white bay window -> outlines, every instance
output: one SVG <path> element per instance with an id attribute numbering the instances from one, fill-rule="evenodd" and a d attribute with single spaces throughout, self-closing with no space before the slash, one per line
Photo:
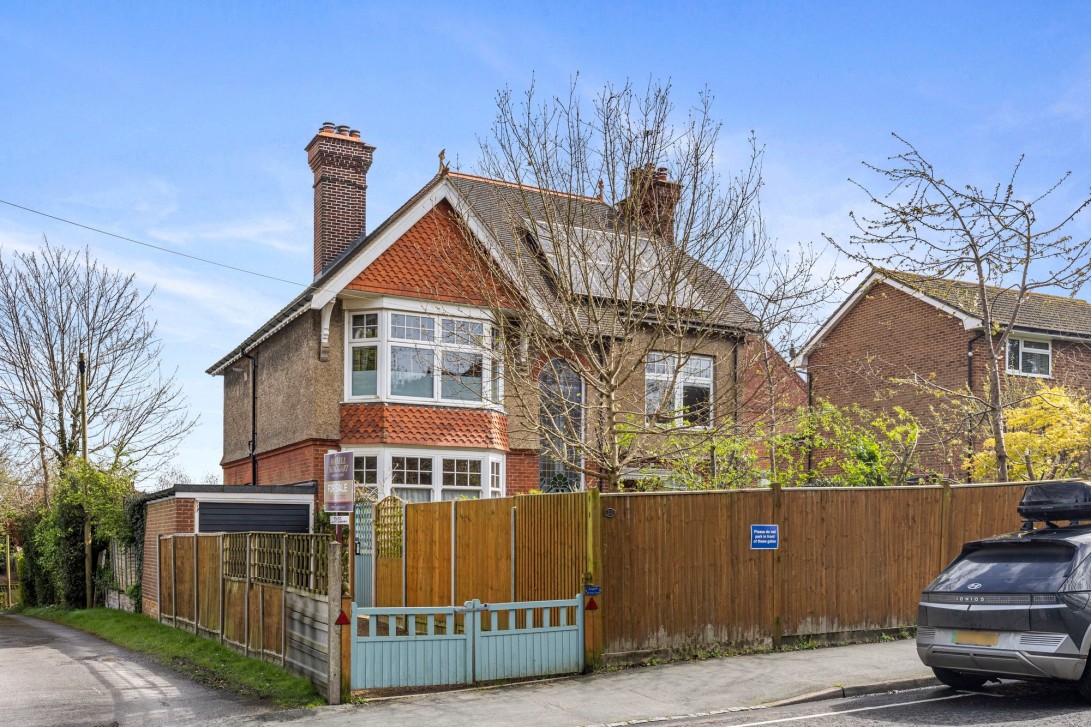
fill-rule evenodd
<path id="1" fill-rule="evenodd" d="M 357 488 L 375 500 L 393 495 L 409 503 L 429 502 L 504 497 L 504 473 L 505 458 L 501 453 L 479 450 L 455 450 L 431 451 L 420 449 L 347 447 L 345 451 L 354 451 L 354 474 Z"/>
<path id="2" fill-rule="evenodd" d="M 498 345 L 498 332 L 484 321 L 454 315 L 406 313 L 393 311 L 351 312 L 347 313 L 346 370 L 345 401 L 365 401 L 369 400 L 427 402 L 471 406 L 500 406 L 502 378 Z"/>

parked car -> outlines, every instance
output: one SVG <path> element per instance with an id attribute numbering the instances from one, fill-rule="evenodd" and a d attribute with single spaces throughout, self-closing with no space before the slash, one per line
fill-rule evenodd
<path id="1" fill-rule="evenodd" d="M 1091 525 L 1082 522 L 1091 520 L 1091 484 L 1079 481 L 1061 481 L 1028 486 L 1018 509 L 1025 522 L 1021 531 L 967 543 L 958 557 L 922 592 L 918 617 L 917 652 L 942 683 L 957 689 L 974 689 L 995 678 L 1062 681 L 1076 684 L 1082 696 L 1091 702 L 1091 671 L 1087 668 L 1091 637 Z"/>

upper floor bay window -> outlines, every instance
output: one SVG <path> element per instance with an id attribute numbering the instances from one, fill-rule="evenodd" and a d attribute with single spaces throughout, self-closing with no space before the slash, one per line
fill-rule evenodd
<path id="1" fill-rule="evenodd" d="M 1009 338 L 1008 343 L 1008 358 L 1007 369 L 1010 374 L 1047 377 L 1051 375 L 1051 342 L 1045 341 Z"/>
<path id="2" fill-rule="evenodd" d="M 680 358 L 673 354 L 653 351 L 647 356 L 645 364 L 646 394 L 646 414 L 648 421 L 666 425 L 676 425 L 680 422 L 686 426 L 695 427 L 710 427 L 712 423 L 713 357 L 692 355 Z"/>
<path id="3" fill-rule="evenodd" d="M 350 313 L 349 317 L 347 398 L 434 401 L 469 404 L 499 404 L 501 395 L 501 373 L 498 355 L 494 354 L 498 336 L 496 331 L 484 321 L 434 315 L 382 311 L 371 313 Z"/>

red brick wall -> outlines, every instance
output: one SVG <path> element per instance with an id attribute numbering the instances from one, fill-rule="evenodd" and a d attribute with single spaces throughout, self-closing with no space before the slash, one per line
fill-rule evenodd
<path id="1" fill-rule="evenodd" d="M 391 444 L 492 449 L 506 451 L 508 446 L 507 416 L 493 411 L 467 408 L 374 403 L 370 404 L 341 404 L 341 443 L 346 444 Z"/>
<path id="2" fill-rule="evenodd" d="M 334 440 L 320 440 L 310 439 L 266 452 L 258 455 L 258 485 L 267 485 L 290 484 L 314 480 L 319 483 L 319 493 L 323 482 L 323 455 L 331 449 L 339 449 L 338 441 Z M 251 484 L 251 463 L 249 457 L 223 464 L 224 484 L 231 485 Z"/>
<path id="3" fill-rule="evenodd" d="M 524 494 L 539 487 L 539 456 L 537 450 L 527 450 L 511 450 L 506 457 L 506 494 L 510 496 L 518 494 Z"/>
<path id="4" fill-rule="evenodd" d="M 939 405 L 937 398 L 910 385 L 893 383 L 889 379 L 917 374 L 941 386 L 957 389 L 965 386 L 967 381 L 967 344 L 978 332 L 965 330 L 959 319 L 884 283 L 878 283 L 859 300 L 809 356 L 808 367 L 815 400 L 823 398 L 838 406 L 856 404 L 872 410 L 890 410 L 900 405 L 928 426 L 933 417 L 930 408 Z M 954 477 L 964 476 L 961 465 L 945 462 L 942 456 L 943 446 L 927 439 L 921 443 L 921 466 Z M 980 393 L 986 378 L 986 345 L 980 340 L 974 345 L 973 370 L 974 390 Z"/>
<path id="5" fill-rule="evenodd" d="M 153 618 L 158 618 L 158 539 L 160 535 L 195 532 L 195 500 L 187 498 L 180 499 L 172 496 L 147 503 L 142 582 L 142 611 Z"/>

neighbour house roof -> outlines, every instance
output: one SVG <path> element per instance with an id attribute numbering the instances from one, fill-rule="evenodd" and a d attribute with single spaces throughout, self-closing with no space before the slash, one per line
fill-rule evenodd
<path id="1" fill-rule="evenodd" d="M 360 272 L 355 268 L 393 240 L 383 239 L 402 234 L 402 227 L 423 204 L 431 208 L 446 198 L 463 218 L 470 218 L 468 226 L 501 261 L 501 266 L 514 266 L 523 282 L 533 289 L 525 292 L 547 304 L 554 295 L 549 275 L 563 272 L 565 265 L 555 256 L 556 242 L 543 233 L 543 220 L 560 218 L 565 221 L 552 229 L 585 229 L 600 237 L 614 225 L 618 212 L 600 199 L 549 190 L 442 170 L 373 231 L 358 238 L 301 293 L 231 352 L 212 365 L 206 372 L 216 375 L 241 358 L 243 354 L 306 311 L 322 307 L 339 293 L 348 276 Z M 693 259 L 688 284 L 686 300 L 724 301 L 727 305 L 718 305 L 719 320 L 713 322 L 730 329 L 756 331 L 757 321 L 719 273 Z M 580 266 L 584 290 L 591 295 L 604 294 L 603 278 L 612 275 L 605 257 Z M 663 242 L 639 237 L 645 244 L 643 266 L 652 274 L 656 267 L 654 249 Z M 643 283 L 635 287 L 651 306 L 663 298 L 664 291 Z M 525 238 L 528 231 L 536 234 L 537 249 Z"/>
<path id="2" fill-rule="evenodd" d="M 871 273 L 838 308 L 810 339 L 793 361 L 793 365 L 804 366 L 808 354 L 813 351 L 851 308 L 878 283 L 886 283 L 959 319 L 967 331 L 982 328 L 980 299 L 978 285 L 967 281 L 953 280 L 877 268 L 873 268 Z M 1078 338 L 1091 338 L 1091 304 L 1076 298 L 1029 292 L 1024 298 L 1012 329 L 1019 332 Z M 1018 299 L 1018 291 L 996 286 L 986 286 L 986 293 L 994 320 L 1004 326 L 1010 320 Z"/>

